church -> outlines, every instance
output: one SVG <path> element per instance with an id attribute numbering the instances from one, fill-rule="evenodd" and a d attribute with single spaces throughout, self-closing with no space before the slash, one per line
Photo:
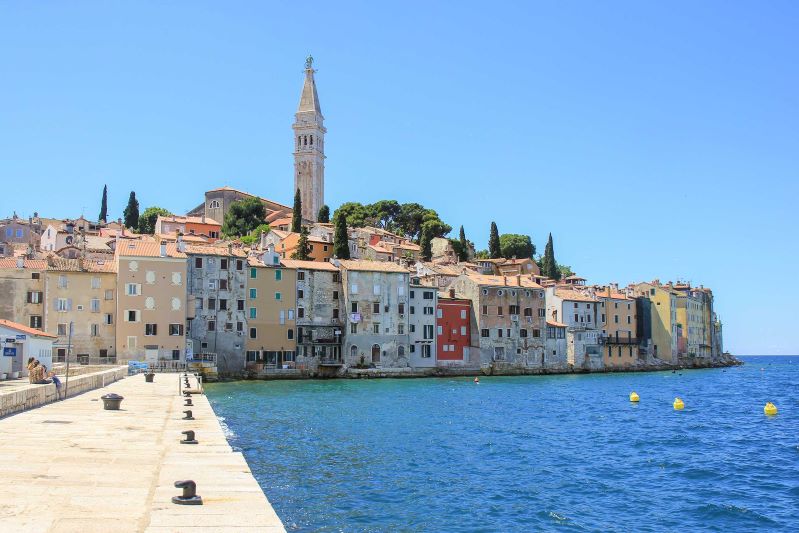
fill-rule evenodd
<path id="1" fill-rule="evenodd" d="M 324 140 L 325 130 L 314 77 L 313 59 L 310 55 L 306 60 L 304 82 L 293 126 L 294 138 L 294 186 L 289 197 L 293 200 L 296 189 L 300 190 L 302 205 L 302 217 L 304 221 L 316 222 L 320 208 L 324 205 Z M 256 196 L 227 186 L 205 192 L 205 202 L 191 210 L 187 215 L 204 217 L 223 224 L 225 216 L 233 202 Z M 292 207 L 259 197 L 264 204 L 267 214 L 266 223 L 291 216 Z"/>

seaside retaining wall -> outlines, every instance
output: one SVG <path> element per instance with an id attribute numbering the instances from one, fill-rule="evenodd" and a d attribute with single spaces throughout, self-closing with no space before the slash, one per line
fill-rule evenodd
<path id="1" fill-rule="evenodd" d="M 53 384 L 43 385 L 33 385 L 24 389 L 7 393 L 0 395 L 0 418 L 16 413 L 41 406 L 50 403 L 59 399 L 58 394 L 64 397 L 65 384 L 62 379 L 62 386 L 59 392 Z M 127 376 L 128 370 L 126 366 L 121 366 L 97 372 L 75 376 L 70 376 L 67 391 L 69 398 L 114 382 Z"/>

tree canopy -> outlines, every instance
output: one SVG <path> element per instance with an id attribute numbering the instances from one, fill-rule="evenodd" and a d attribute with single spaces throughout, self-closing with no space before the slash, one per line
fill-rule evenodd
<path id="1" fill-rule="evenodd" d="M 562 274 L 555 259 L 553 240 L 550 232 L 545 249 L 544 256 L 542 257 L 540 266 L 542 275 L 546 276 L 552 279 L 558 280 L 561 278 Z"/>
<path id="2" fill-rule="evenodd" d="M 427 226 L 431 239 L 435 237 L 444 237 L 452 230 L 451 226 L 444 223 L 435 210 L 426 208 L 420 204 L 416 203 L 401 204 L 394 200 L 381 200 L 372 204 L 365 205 L 355 202 L 348 202 L 340 206 L 334 214 L 334 220 L 340 216 L 346 217 L 346 222 L 349 227 L 375 226 L 403 236 L 418 243 L 421 236 L 423 226 Z"/>
<path id="3" fill-rule="evenodd" d="M 155 224 L 159 215 L 162 216 L 168 216 L 173 214 L 166 209 L 156 206 L 152 206 L 145 209 L 139 217 L 138 222 L 138 232 L 144 234 L 153 234 L 155 229 Z"/>
<path id="4" fill-rule="evenodd" d="M 534 256 L 536 249 L 531 240 L 530 236 L 518 234 L 504 234 L 500 236 L 500 242 L 501 256 L 507 259 L 516 258 L 531 258 Z"/>
<path id="5" fill-rule="evenodd" d="M 330 223 L 330 209 L 327 205 L 323 205 L 319 210 L 317 217 L 317 221 L 321 223 Z"/>
<path id="6" fill-rule="evenodd" d="M 129 228 L 137 228 L 139 220 L 139 204 L 134 191 L 131 191 L 128 203 L 123 213 L 125 226 Z"/>
<path id="7" fill-rule="evenodd" d="M 496 223 L 492 221 L 490 228 L 490 232 L 488 245 L 488 249 L 489 255 L 491 259 L 496 259 L 501 257 L 501 246 L 500 242 L 498 229 Z"/>
<path id="8" fill-rule="evenodd" d="M 225 217 L 222 229 L 223 234 L 230 237 L 241 237 L 247 235 L 260 225 L 263 224 L 266 213 L 264 205 L 258 198 L 250 197 L 233 203 Z"/>
<path id="9" fill-rule="evenodd" d="M 251 245 L 257 243 L 260 238 L 262 233 L 269 233 L 270 229 L 269 224 L 263 223 L 258 226 L 254 229 L 247 235 L 240 237 L 241 242 L 245 244 Z"/>

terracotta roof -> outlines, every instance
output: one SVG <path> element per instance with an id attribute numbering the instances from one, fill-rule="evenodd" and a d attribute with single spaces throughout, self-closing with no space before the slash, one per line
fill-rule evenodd
<path id="1" fill-rule="evenodd" d="M 597 298 L 590 296 L 579 291 L 569 289 L 561 288 L 555 288 L 555 295 L 563 300 L 574 301 L 594 302 L 597 301 Z"/>
<path id="2" fill-rule="evenodd" d="M 198 235 L 184 234 L 181 239 L 186 242 L 203 243 L 209 242 L 208 238 L 203 237 Z M 177 236 L 173 234 L 156 234 L 155 236 L 164 241 L 176 242 Z"/>
<path id="3" fill-rule="evenodd" d="M 273 268 L 282 268 L 282 264 L 264 264 L 262 260 L 257 257 L 249 256 L 248 259 L 248 266 L 256 267 Z M 285 267 L 288 268 L 290 267 Z"/>
<path id="4" fill-rule="evenodd" d="M 160 250 L 161 244 L 154 242 L 131 240 L 120 240 L 117 244 L 116 252 L 118 256 L 133 257 L 149 257 L 156 258 L 161 257 Z M 175 258 L 186 258 L 186 254 L 177 250 L 176 243 L 166 243 L 166 257 Z"/>
<path id="5" fill-rule="evenodd" d="M 596 292 L 596 296 L 601 298 L 605 298 L 623 300 L 632 300 L 627 295 L 616 291 L 611 291 L 610 289 L 601 290 Z"/>
<path id="6" fill-rule="evenodd" d="M 19 331 L 23 333 L 35 336 L 41 337 L 54 338 L 58 338 L 58 336 L 35 329 L 18 323 L 3 319 L 0 319 L 0 326 L 2 326 Z"/>
<path id="7" fill-rule="evenodd" d="M 48 271 L 83 272 L 114 273 L 117 271 L 117 266 L 116 261 L 112 258 L 106 260 L 88 259 L 69 259 L 56 256 L 51 256 L 47 259 L 48 265 Z"/>
<path id="8" fill-rule="evenodd" d="M 287 209 L 292 209 L 288 206 L 286 206 L 277 202 L 260 197 L 228 186 L 224 186 L 219 188 L 206 191 L 209 192 L 218 192 L 227 191 L 239 193 L 246 196 L 259 198 L 260 200 L 269 202 L 276 205 L 283 207 Z"/>
<path id="9" fill-rule="evenodd" d="M 480 286 L 518 287 L 540 289 L 542 286 L 535 282 L 528 276 L 523 275 L 519 276 L 505 276 L 483 275 L 468 271 L 463 274 Z"/>
<path id="10" fill-rule="evenodd" d="M 23 268 L 27 269 L 44 270 L 47 266 L 46 260 L 33 259 L 23 259 Z M 17 264 L 18 260 L 17 258 L 0 258 L 0 269 L 14 269 L 18 268 Z"/>
<path id="11" fill-rule="evenodd" d="M 562 323 L 554 321 L 548 320 L 546 322 L 547 326 L 558 327 L 564 327 L 562 328 L 568 327 L 567 324 Z"/>
<path id="12" fill-rule="evenodd" d="M 447 276 L 451 276 L 456 277 L 463 273 L 464 267 L 459 267 L 456 265 L 448 265 L 429 263 L 424 263 L 426 267 L 437 274 Z"/>
<path id="13" fill-rule="evenodd" d="M 226 246 L 203 245 L 191 244 L 187 244 L 185 248 L 185 253 L 192 255 L 209 255 L 225 257 L 234 257 L 243 258 L 247 256 L 247 254 L 243 249 L 236 247 L 231 247 L 230 249 Z"/>
<path id="14" fill-rule="evenodd" d="M 281 260 L 281 264 L 287 268 L 310 270 L 320 270 L 336 272 L 340 269 L 328 261 L 306 261 L 285 259 Z"/>
<path id="15" fill-rule="evenodd" d="M 387 272 L 392 272 L 406 274 L 410 272 L 406 268 L 391 262 L 372 261 L 364 260 L 340 260 L 340 264 L 343 269 L 354 271 Z"/>
<path id="16" fill-rule="evenodd" d="M 586 281 L 584 280 L 586 279 L 576 275 L 570 275 L 563 279 L 568 280 L 579 280 Z"/>
<path id="17" fill-rule="evenodd" d="M 485 258 L 483 259 L 478 259 L 475 261 L 480 262 L 487 262 L 495 264 L 502 264 L 506 262 L 507 260 L 503 258 L 499 258 L 493 259 L 489 258 Z"/>
<path id="18" fill-rule="evenodd" d="M 286 225 L 290 227 L 292 224 L 294 218 L 282 216 L 282 217 L 271 220 L 268 219 L 272 217 L 267 217 L 267 221 L 269 222 L 270 228 L 272 225 L 277 226 Z M 282 213 L 276 212 L 275 214 L 282 215 Z"/>
<path id="19" fill-rule="evenodd" d="M 191 216 L 187 215 L 185 216 L 175 215 L 163 216 L 159 215 L 158 218 L 159 219 L 166 222 L 189 223 L 205 224 L 210 225 L 217 225 L 221 226 L 221 224 L 215 220 L 208 217 L 196 216 Z"/>

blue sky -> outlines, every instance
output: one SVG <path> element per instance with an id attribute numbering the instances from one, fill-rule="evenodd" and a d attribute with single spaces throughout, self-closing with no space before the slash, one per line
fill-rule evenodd
<path id="1" fill-rule="evenodd" d="M 738 354 L 797 354 L 799 342 L 792 333 L 799 299 L 796 197 L 799 190 L 799 36 L 799 5 L 794 2 L 442 2 L 354 3 L 305 1 L 268 5 L 264 2 L 4 2 L 0 7 L 0 176 L 7 194 L 0 196 L 0 215 L 40 213 L 47 216 L 97 216 L 102 185 L 109 184 L 110 217 L 120 216 L 130 190 L 135 189 L 143 208 L 154 204 L 182 213 L 200 203 L 204 190 L 228 184 L 287 204 L 292 200 L 292 122 L 301 89 L 303 61 L 309 52 L 315 56 L 319 94 L 327 125 L 326 202 L 333 208 L 346 201 L 370 202 L 386 198 L 424 203 L 484 248 L 492 219 L 502 232 L 528 233 L 542 252 L 548 231 L 553 233 L 557 259 L 593 282 L 682 279 L 712 287 L 725 329 L 725 347 Z"/>

